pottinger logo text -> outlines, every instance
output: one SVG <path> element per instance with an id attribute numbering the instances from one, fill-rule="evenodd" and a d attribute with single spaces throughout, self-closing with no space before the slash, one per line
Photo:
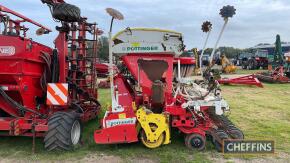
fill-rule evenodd
<path id="1" fill-rule="evenodd" d="M 15 47 L 13 46 L 0 46 L 0 56 L 11 56 L 15 54 Z"/>

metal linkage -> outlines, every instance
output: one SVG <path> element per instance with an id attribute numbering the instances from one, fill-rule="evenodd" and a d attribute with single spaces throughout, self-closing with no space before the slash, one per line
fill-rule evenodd
<path id="1" fill-rule="evenodd" d="M 213 57 L 216 51 L 218 45 L 225 29 L 228 23 L 229 19 L 229 18 L 233 17 L 236 13 L 236 9 L 232 6 L 231 6 L 227 5 L 229 6 L 225 6 L 220 10 L 220 14 L 224 20 L 224 24 L 221 30 L 219 35 L 212 52 L 210 56 L 210 64 L 212 64 Z"/>
<path id="2" fill-rule="evenodd" d="M 199 61 L 201 76 L 203 76 L 202 65 L 202 61 L 206 46 L 207 46 L 208 40 L 212 29 L 212 25 L 211 22 L 207 21 L 203 23 L 202 26 L 202 31 L 206 33 L 207 33 L 206 39 L 202 49 L 202 52 L 200 56 Z"/>

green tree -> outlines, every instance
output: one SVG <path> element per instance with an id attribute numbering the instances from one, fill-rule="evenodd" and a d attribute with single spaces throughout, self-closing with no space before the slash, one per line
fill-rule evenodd
<path id="1" fill-rule="evenodd" d="M 225 54 L 228 58 L 234 58 L 240 53 L 244 50 L 232 47 L 219 47 L 219 52 L 220 50 L 221 54 Z"/>
<path id="2" fill-rule="evenodd" d="M 98 54 L 98 58 L 100 58 L 102 60 L 108 61 L 109 55 L 109 44 L 108 37 L 102 36 L 98 39 L 98 47 L 99 49 Z"/>

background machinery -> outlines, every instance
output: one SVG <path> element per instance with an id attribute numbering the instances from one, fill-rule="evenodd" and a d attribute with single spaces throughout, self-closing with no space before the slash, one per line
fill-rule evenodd
<path id="1" fill-rule="evenodd" d="M 82 123 L 94 118 L 97 116 L 100 106 L 97 99 L 95 64 L 96 47 L 96 40 L 98 33 L 98 29 L 95 23 L 88 23 L 85 17 L 81 17 L 79 8 L 73 5 L 68 4 L 61 0 L 43 0 L 41 1 L 49 6 L 54 19 L 61 22 L 61 26 L 57 27 L 58 35 L 55 41 L 55 48 L 51 48 L 36 42 L 26 36 L 26 32 L 30 29 L 22 24 L 26 22 L 40 27 L 36 32 L 37 35 L 48 34 L 51 30 L 40 24 L 20 14 L 0 5 L 0 22 L 3 26 L 0 36 L 0 131 L 1 135 L 10 136 L 17 136 L 44 137 L 44 145 L 47 150 L 67 150 L 72 149 L 79 144 L 81 137 Z M 87 54 L 87 41 L 93 41 L 93 54 Z M 92 39 L 87 38 L 89 33 Z M 15 16 L 17 19 L 10 19 Z"/>
<path id="2" fill-rule="evenodd" d="M 128 28 L 114 35 L 113 40 L 112 51 L 115 57 L 119 58 L 122 69 L 113 75 L 113 98 L 116 103 L 106 111 L 105 115 L 101 121 L 101 128 L 95 131 L 94 139 L 97 144 L 107 144 L 130 143 L 140 141 L 148 148 L 156 148 L 164 144 L 169 144 L 171 141 L 171 127 L 177 128 L 181 133 L 185 135 L 185 143 L 188 148 L 193 149 L 204 150 L 206 142 L 206 136 L 210 136 L 218 150 L 221 150 L 222 139 L 232 138 L 243 139 L 243 133 L 222 114 L 230 109 L 225 100 L 222 99 L 220 90 L 216 81 L 209 83 L 196 83 L 181 77 L 181 72 L 186 71 L 181 68 L 181 59 L 177 58 L 183 51 L 184 47 L 182 34 L 174 31 L 144 28 Z M 177 60 L 177 75 L 173 73 L 174 60 Z"/>
<path id="3" fill-rule="evenodd" d="M 240 60 L 239 59 L 240 64 L 244 70 L 245 69 L 254 70 L 262 68 L 263 69 L 268 69 L 268 52 L 267 50 L 257 49 L 256 48 L 255 52 L 251 53 L 243 53 L 246 55 L 239 56 Z"/>
<path id="4" fill-rule="evenodd" d="M 256 74 L 259 80 L 266 82 L 275 83 L 290 83 L 290 74 L 289 61 L 289 57 L 286 55 L 285 57 L 282 52 L 282 48 L 281 44 L 280 35 L 278 35 L 276 36 L 275 49 L 273 59 L 269 64 L 269 71 L 267 72 L 260 73 Z"/>
<path id="5" fill-rule="evenodd" d="M 236 9 L 232 6 L 228 5 L 223 7 L 220 11 L 221 16 L 224 20 L 224 24 L 220 32 L 217 40 L 214 47 L 209 59 L 209 65 L 204 69 L 201 68 L 201 74 L 205 82 L 209 85 L 215 85 L 214 82 L 216 81 L 221 84 L 239 84 L 254 85 L 259 87 L 263 87 L 261 83 L 255 76 L 256 75 L 249 75 L 247 76 L 228 79 L 229 78 L 221 78 L 220 71 L 217 69 L 213 69 L 213 66 L 217 63 L 215 63 L 218 59 L 222 66 L 222 71 L 225 73 L 233 73 L 236 71 L 237 67 L 232 63 L 228 60 L 225 54 L 220 55 L 216 55 L 216 50 L 220 40 L 227 25 L 229 21 L 229 18 L 232 18 L 236 13 Z M 210 21 L 206 21 L 202 24 L 201 28 L 203 32 L 207 33 L 206 39 L 203 48 L 200 59 L 200 63 L 204 62 L 203 61 L 204 52 L 212 29 L 212 25 Z M 217 57 L 216 61 L 214 61 L 214 57 Z M 219 54 L 221 54 L 220 51 Z"/>
<path id="6" fill-rule="evenodd" d="M 234 72 L 238 69 L 237 68 L 234 64 L 230 62 L 228 58 L 227 58 L 225 54 L 222 54 L 220 58 L 220 60 L 222 68 L 222 72 L 227 74 L 232 73 L 236 73 Z"/>

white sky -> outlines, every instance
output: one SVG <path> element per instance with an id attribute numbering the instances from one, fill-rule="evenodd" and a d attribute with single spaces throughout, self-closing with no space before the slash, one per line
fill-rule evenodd
<path id="1" fill-rule="evenodd" d="M 235 16 L 230 20 L 219 46 L 232 46 L 240 48 L 244 48 L 251 47 L 259 43 L 273 43 L 275 40 L 275 35 L 280 34 L 283 41 L 290 41 L 290 0 L 66 0 L 66 2 L 79 6 L 82 12 L 82 16 L 88 17 L 90 22 L 97 22 L 100 28 L 104 30 L 106 36 L 109 26 L 110 18 L 105 11 L 105 8 L 110 7 L 120 10 L 125 15 L 125 21 L 120 21 L 115 23 L 113 32 L 115 33 L 127 27 L 149 27 L 175 30 L 184 34 L 185 42 L 188 48 L 196 47 L 201 48 L 205 39 L 205 35 L 201 30 L 201 26 L 202 22 L 208 20 L 212 22 L 213 26 L 213 31 L 208 46 L 213 47 L 223 23 L 223 19 L 219 16 L 219 10 L 225 5 L 234 5 L 237 10 Z M 1 0 L 0 4 L 5 6 L 49 27 L 55 31 L 50 34 L 37 37 L 33 34 L 35 29 L 33 26 L 30 36 L 34 39 L 48 45 L 53 46 L 53 41 L 57 34 L 54 29 L 57 24 L 52 19 L 48 7 L 39 0 Z"/>

